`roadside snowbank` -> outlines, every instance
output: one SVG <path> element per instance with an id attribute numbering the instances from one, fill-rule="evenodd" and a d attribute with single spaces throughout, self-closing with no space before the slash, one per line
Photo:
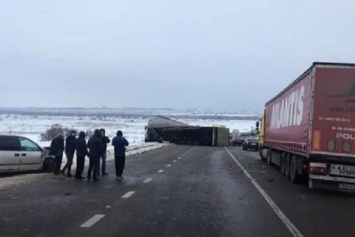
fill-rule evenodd
<path id="1" fill-rule="evenodd" d="M 27 174 L 10 177 L 6 177 L 0 178 L 0 192 L 4 191 L 24 185 L 39 181 L 44 179 L 48 179 L 53 176 L 53 174 L 47 173 L 39 173 L 35 174 Z M 131 157 L 129 156 L 145 153 L 145 152 L 158 149 L 168 145 L 167 143 L 151 143 L 149 144 L 145 144 L 142 146 L 135 146 L 129 147 L 129 148 L 126 153 L 127 158 Z M 113 160 L 114 158 L 113 149 L 109 149 L 108 152 L 107 160 Z M 72 173 L 75 174 L 76 163 L 74 160 L 74 163 L 72 167 Z M 85 167 L 88 167 L 88 158 L 85 163 Z M 63 158 L 63 163 L 65 163 L 67 159 Z M 84 170 L 84 175 L 86 171 L 87 170 Z"/>

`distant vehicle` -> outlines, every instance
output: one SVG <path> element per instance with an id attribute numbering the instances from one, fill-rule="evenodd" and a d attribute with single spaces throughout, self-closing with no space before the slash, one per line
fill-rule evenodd
<path id="1" fill-rule="evenodd" d="M 19 136 L 11 135 L 0 135 L 0 172 L 25 171 L 32 171 L 41 170 L 49 172 L 53 170 L 54 164 L 54 159 L 48 155 L 49 151 L 43 148 L 31 140 L 27 138 Z"/>
<path id="2" fill-rule="evenodd" d="M 241 146 L 243 143 L 245 139 L 246 138 L 239 137 L 237 137 L 231 140 L 231 145 L 234 146 Z"/>
<path id="3" fill-rule="evenodd" d="M 303 177 L 308 179 L 309 188 L 329 189 L 355 192 L 355 122 L 354 115 L 355 109 L 354 105 L 355 99 L 355 64 L 331 63 L 316 62 L 297 79 L 272 99 L 265 106 L 265 112 L 261 122 L 260 137 L 260 155 L 262 160 L 266 160 L 268 164 L 274 164 L 280 167 L 281 174 L 295 182 L 299 181 Z"/>
<path id="4" fill-rule="evenodd" d="M 256 151 L 258 150 L 259 146 L 259 138 L 257 137 L 251 137 L 244 139 L 244 141 L 242 145 L 242 148 L 243 150 L 252 149 Z"/>

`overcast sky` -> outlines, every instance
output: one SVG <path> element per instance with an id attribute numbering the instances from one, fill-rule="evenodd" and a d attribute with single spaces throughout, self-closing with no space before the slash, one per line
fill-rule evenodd
<path id="1" fill-rule="evenodd" d="M 348 62 L 355 63 L 355 1 L 318 0 L 306 1 L 208 1 L 177 1 L 162 0 L 158 1 L 106 1 L 72 0 L 44 1 L 36 0 L 12 1 L 0 0 L 0 107 L 77 107 L 159 107 L 211 109 L 236 111 L 241 110 L 262 110 L 264 103 L 288 85 L 316 61 Z"/>

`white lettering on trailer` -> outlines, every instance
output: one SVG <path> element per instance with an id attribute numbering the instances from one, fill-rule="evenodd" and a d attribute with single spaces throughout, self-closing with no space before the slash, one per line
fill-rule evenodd
<path id="1" fill-rule="evenodd" d="M 279 102 L 275 104 L 272 108 L 271 129 L 277 129 L 285 127 L 294 126 L 301 126 L 304 112 L 304 102 L 303 102 L 305 91 L 305 87 L 303 86 L 297 90 L 292 93 L 287 97 L 283 99 Z"/>
<path id="2" fill-rule="evenodd" d="M 337 133 L 336 136 L 336 138 L 342 138 L 346 140 L 355 140 L 355 136 L 353 134 L 341 133 Z"/>

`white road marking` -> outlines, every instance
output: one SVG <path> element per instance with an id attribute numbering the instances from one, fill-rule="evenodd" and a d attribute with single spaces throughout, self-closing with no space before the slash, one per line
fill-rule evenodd
<path id="1" fill-rule="evenodd" d="M 158 173 L 163 173 L 165 171 L 163 170 L 159 170 Z"/>
<path id="2" fill-rule="evenodd" d="M 143 183 L 148 183 L 152 181 L 154 179 L 152 178 L 148 178 L 144 180 Z"/>
<path id="3" fill-rule="evenodd" d="M 178 160 L 181 160 L 181 157 L 178 157 Z"/>
<path id="4" fill-rule="evenodd" d="M 264 198 L 277 215 L 289 230 L 291 234 L 295 237 L 303 237 L 303 235 L 297 228 L 288 218 L 276 204 L 271 198 L 261 187 L 249 173 L 234 156 L 229 150 L 226 146 L 225 149 L 230 156 L 234 160 L 244 173 L 250 180 L 255 187 Z"/>
<path id="5" fill-rule="evenodd" d="M 174 163 L 178 162 L 176 161 L 178 160 L 173 160 Z"/>
<path id="6" fill-rule="evenodd" d="M 95 215 L 90 219 L 84 223 L 79 227 L 84 228 L 89 228 L 91 227 L 99 221 L 104 217 L 106 216 L 102 214 L 98 214 L 96 215 Z"/>
<path id="7" fill-rule="evenodd" d="M 128 192 L 121 197 L 122 198 L 126 199 L 132 196 L 135 192 L 136 191 L 130 191 Z"/>
<path id="8" fill-rule="evenodd" d="M 171 164 L 168 164 L 167 167 L 171 167 Z"/>

